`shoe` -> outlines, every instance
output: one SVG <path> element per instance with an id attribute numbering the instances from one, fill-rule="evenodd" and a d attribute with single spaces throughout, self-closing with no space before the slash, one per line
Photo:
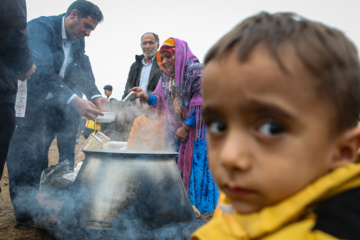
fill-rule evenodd
<path id="1" fill-rule="evenodd" d="M 32 229 L 37 227 L 36 226 L 35 222 L 31 219 L 30 220 L 22 221 L 17 221 L 17 225 L 16 223 L 15 228 L 20 229 L 24 229 L 24 228 L 28 229 Z"/>

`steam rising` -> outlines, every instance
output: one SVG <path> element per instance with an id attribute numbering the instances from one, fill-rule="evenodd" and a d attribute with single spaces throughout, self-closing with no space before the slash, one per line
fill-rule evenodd
<path id="1" fill-rule="evenodd" d="M 48 187 L 40 190 L 40 194 L 35 186 L 27 188 L 16 200 L 19 206 L 23 206 L 37 223 L 57 239 L 88 239 L 93 240 L 118 239 L 187 239 L 204 222 L 195 218 L 190 202 L 187 196 L 173 155 L 170 160 L 162 159 L 149 160 L 142 157 L 128 160 L 117 159 L 112 152 L 106 153 L 104 149 L 100 156 L 86 151 L 86 157 L 78 176 L 75 181 L 64 188 Z M 115 102 L 108 106 L 109 110 L 118 112 L 116 123 L 102 126 L 102 132 L 113 140 L 127 140 L 134 116 L 141 116 L 144 112 L 138 105 L 127 105 L 126 109 L 121 103 Z M 174 135 L 169 136 L 165 129 L 166 128 L 164 118 L 156 120 L 152 114 L 151 121 L 161 121 L 158 125 L 163 129 L 143 128 L 138 136 L 149 136 L 153 144 L 147 149 L 146 141 L 136 140 L 132 149 L 152 150 L 161 150 L 165 155 L 167 151 L 175 151 Z"/>
<path id="2" fill-rule="evenodd" d="M 46 227 L 48 231 L 58 239 L 188 239 L 193 231 L 204 223 L 200 220 L 196 220 L 191 206 L 184 189 L 175 162 L 163 159 L 151 160 L 140 158 L 125 160 L 120 160 L 103 152 L 86 152 L 88 158 L 91 154 L 90 161 L 85 162 L 82 171 L 75 182 L 66 192 L 62 192 L 61 198 L 64 202 L 57 217 L 57 223 Z M 104 154 L 104 158 L 100 160 L 99 156 Z M 160 163 L 159 165 L 153 161 Z"/>

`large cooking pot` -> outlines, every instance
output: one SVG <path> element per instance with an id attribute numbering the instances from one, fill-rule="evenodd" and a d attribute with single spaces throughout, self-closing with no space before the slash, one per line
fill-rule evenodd
<path id="1" fill-rule="evenodd" d="M 168 224 L 190 222 L 195 218 L 193 210 L 187 195 L 176 164 L 175 159 L 178 153 L 172 152 L 115 151 L 109 150 L 84 150 L 86 157 L 75 181 L 72 187 L 71 203 L 68 202 L 64 204 L 63 214 L 72 213 L 72 222 L 80 227 L 95 229 L 124 229 L 130 226 L 138 226 L 144 229 L 155 229 Z"/>
<path id="2" fill-rule="evenodd" d="M 116 113 L 123 111 L 126 106 L 126 101 L 129 99 L 133 98 L 133 92 L 130 92 L 125 98 L 119 101 L 119 100 L 114 99 L 110 101 L 105 104 L 105 109 L 106 109 L 112 112 L 118 112 Z"/>

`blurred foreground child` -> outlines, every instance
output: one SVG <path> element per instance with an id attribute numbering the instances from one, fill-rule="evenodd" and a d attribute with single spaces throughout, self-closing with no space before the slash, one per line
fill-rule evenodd
<path id="1" fill-rule="evenodd" d="M 202 87 L 203 93 L 203 116 L 208 132 L 208 146 L 210 166 L 214 179 L 225 197 L 219 204 L 219 212 L 211 221 L 194 233 L 192 239 L 292 239 L 360 239 L 360 164 L 355 163 L 359 144 L 360 131 L 357 127 L 360 101 L 360 70 L 357 49 L 340 31 L 289 13 L 270 14 L 260 13 L 242 22 L 215 44 L 206 55 Z"/>

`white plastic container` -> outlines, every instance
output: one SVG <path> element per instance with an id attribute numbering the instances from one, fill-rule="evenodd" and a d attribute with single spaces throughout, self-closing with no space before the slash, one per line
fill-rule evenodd
<path id="1" fill-rule="evenodd" d="M 126 150 L 127 142 L 117 141 L 110 141 L 108 142 L 103 145 L 103 149 L 106 150 Z"/>
<path id="2" fill-rule="evenodd" d="M 100 116 L 100 115 L 96 118 L 95 119 L 97 122 L 104 123 L 114 122 L 116 117 L 116 112 L 103 112 L 104 116 Z"/>

